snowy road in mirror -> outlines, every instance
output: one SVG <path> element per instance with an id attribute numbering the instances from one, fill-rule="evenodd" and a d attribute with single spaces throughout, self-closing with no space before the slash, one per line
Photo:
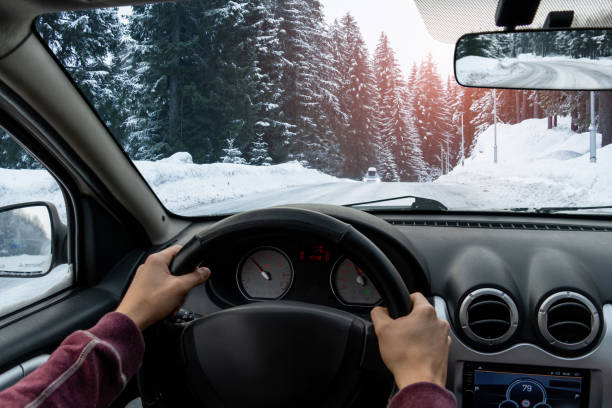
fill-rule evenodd
<path id="1" fill-rule="evenodd" d="M 510 75 L 504 79 L 491 81 L 488 86 L 505 88 L 506 87 L 537 88 L 544 89 L 548 88 L 557 89 L 565 88 L 574 89 L 601 89 L 612 89 L 612 65 L 602 65 L 580 61 L 579 62 L 569 61 L 565 62 L 555 61 L 525 61 L 516 63 L 518 68 L 514 70 L 518 75 Z"/>
<path id="2" fill-rule="evenodd" d="M 474 86 L 509 88 L 552 89 L 575 89 L 579 90 L 600 89 L 612 89 L 612 60 L 608 58 L 595 60 L 587 59 L 574 59 L 566 57 L 549 57 L 521 56 L 517 58 L 508 58 L 500 59 L 469 56 L 456 61 L 457 77 L 463 85 Z"/>

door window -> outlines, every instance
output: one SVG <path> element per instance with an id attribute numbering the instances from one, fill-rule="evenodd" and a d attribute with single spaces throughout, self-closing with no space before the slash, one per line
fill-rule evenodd
<path id="1" fill-rule="evenodd" d="M 35 303 L 71 286 L 73 281 L 72 267 L 67 259 L 67 218 L 65 201 L 60 186 L 52 175 L 8 134 L 0 128 L 0 317 L 3 317 Z"/>

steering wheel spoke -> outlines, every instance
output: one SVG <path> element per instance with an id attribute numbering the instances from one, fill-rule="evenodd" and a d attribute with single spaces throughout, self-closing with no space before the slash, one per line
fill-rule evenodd
<path id="1" fill-rule="evenodd" d="M 360 365 L 361 369 L 367 372 L 373 373 L 377 375 L 388 377 L 392 379 L 392 376 L 382 360 L 379 349 L 378 340 L 375 333 L 373 324 L 369 322 L 365 322 L 364 332 L 365 330 L 365 343 L 363 349 L 363 353 Z"/>

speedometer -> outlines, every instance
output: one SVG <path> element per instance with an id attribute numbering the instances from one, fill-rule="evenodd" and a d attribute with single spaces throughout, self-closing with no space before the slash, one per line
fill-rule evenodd
<path id="1" fill-rule="evenodd" d="M 272 247 L 262 247 L 253 251 L 243 258 L 237 270 L 237 282 L 240 290 L 246 298 L 257 300 L 272 300 L 280 298 L 285 295 L 290 288 L 293 280 L 293 267 L 288 257 L 280 249 Z"/>
<path id="2" fill-rule="evenodd" d="M 379 293 L 371 281 L 359 267 L 348 258 L 342 258 L 335 263 L 332 273 L 331 282 L 333 291 L 337 298 L 344 304 L 351 305 L 372 306 L 380 302 L 381 298 Z"/>

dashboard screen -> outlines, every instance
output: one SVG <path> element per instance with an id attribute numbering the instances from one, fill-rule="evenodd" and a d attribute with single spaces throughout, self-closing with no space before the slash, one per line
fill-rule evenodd
<path id="1" fill-rule="evenodd" d="M 478 408 L 583 408 L 588 406 L 588 371 L 553 367 L 518 366 L 472 363 L 466 363 L 464 371 L 464 400 L 463 407 Z"/>

